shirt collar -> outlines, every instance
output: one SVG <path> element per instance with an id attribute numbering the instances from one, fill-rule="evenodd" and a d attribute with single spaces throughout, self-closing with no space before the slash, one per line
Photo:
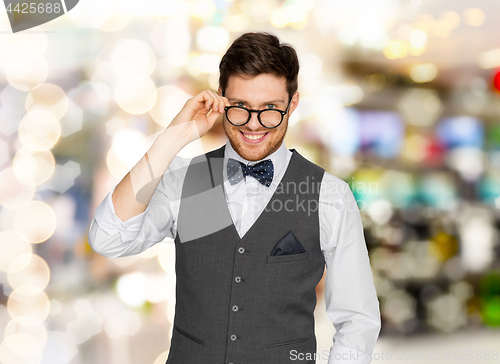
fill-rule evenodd
<path id="1" fill-rule="evenodd" d="M 274 170 L 275 176 L 280 175 L 282 171 L 287 163 L 287 158 L 289 153 L 293 153 L 285 146 L 284 139 L 278 149 L 269 155 L 257 161 L 249 161 L 241 157 L 233 148 L 228 138 L 226 143 L 225 150 L 225 166 L 229 157 L 237 160 L 243 163 L 253 165 L 259 162 L 264 160 L 271 159 L 273 163 Z M 275 180 L 273 177 L 273 184 L 275 184 Z"/>

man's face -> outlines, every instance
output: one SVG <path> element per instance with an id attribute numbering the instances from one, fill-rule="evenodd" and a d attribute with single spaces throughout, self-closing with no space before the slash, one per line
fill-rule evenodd
<path id="1" fill-rule="evenodd" d="M 278 149 L 282 142 L 286 133 L 288 124 L 288 119 L 297 106 L 299 97 L 298 92 L 295 92 L 291 101 L 288 114 L 284 116 L 282 123 L 278 127 L 271 129 L 266 128 L 260 124 L 257 117 L 257 113 L 252 113 L 252 117 L 248 123 L 242 126 L 235 126 L 228 122 L 224 114 L 223 125 L 224 129 L 233 148 L 241 157 L 247 160 L 254 161 L 262 159 L 271 154 Z M 286 78 L 269 74 L 262 74 L 254 77 L 230 75 L 224 97 L 228 98 L 231 106 L 241 106 L 248 109 L 261 110 L 268 108 L 273 108 L 285 111 L 288 104 L 289 99 L 286 87 Z M 253 136 L 262 137 L 259 139 L 249 139 L 245 135 Z M 222 91 L 219 87 L 219 94 L 222 95 Z"/>

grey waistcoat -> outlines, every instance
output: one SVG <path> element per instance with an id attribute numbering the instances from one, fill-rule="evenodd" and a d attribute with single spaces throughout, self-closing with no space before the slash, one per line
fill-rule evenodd
<path id="1" fill-rule="evenodd" d="M 175 240 L 176 256 L 176 306 L 173 332 L 167 364 L 262 364 L 315 363 L 315 360 L 298 360 L 316 352 L 316 341 L 314 330 L 315 289 L 323 274 L 325 261 L 320 248 L 318 208 L 319 186 L 325 170 L 302 157 L 295 149 L 283 178 L 265 209 L 241 240 L 232 221 L 223 190 L 223 169 L 224 146 L 194 158 L 189 165 L 183 187 Z M 290 231 L 305 249 L 306 253 L 270 256 L 275 245 Z"/>

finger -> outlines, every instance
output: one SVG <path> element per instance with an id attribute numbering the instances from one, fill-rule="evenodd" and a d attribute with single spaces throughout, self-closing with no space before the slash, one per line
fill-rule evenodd
<path id="1" fill-rule="evenodd" d="M 231 106 L 229 101 L 228 98 L 227 98 L 223 96 L 221 96 L 222 100 L 223 100 L 225 105 L 229 107 L 230 106 Z"/>
<path id="2" fill-rule="evenodd" d="M 224 107 L 226 106 L 230 106 L 226 104 L 226 102 L 223 97 L 217 94 L 217 96 L 220 100 L 220 105 L 221 113 L 224 113 Z"/>
<path id="3" fill-rule="evenodd" d="M 219 94 L 214 92 L 214 94 L 215 94 L 219 101 L 219 111 L 221 114 L 224 113 L 224 108 L 226 105 L 224 100 L 223 99 Z"/>
<path id="4" fill-rule="evenodd" d="M 203 105 L 207 112 L 213 107 L 214 103 L 214 99 L 212 95 L 207 91 L 205 91 L 203 97 Z"/>
<path id="5" fill-rule="evenodd" d="M 208 91 L 210 90 L 204 90 L 198 94 L 193 98 L 197 105 L 197 108 L 204 107 L 208 107 L 208 111 L 209 110 L 213 103 L 213 97 Z"/>
<path id="6" fill-rule="evenodd" d="M 214 101 L 212 109 L 213 109 L 213 111 L 220 114 L 220 106 L 221 106 L 219 97 L 211 90 L 207 90 L 208 93 L 212 96 Z"/>
<path id="7" fill-rule="evenodd" d="M 208 116 L 207 114 L 207 118 L 210 128 L 212 127 L 217 119 L 220 115 L 221 114 L 214 111 L 212 111 Z"/>

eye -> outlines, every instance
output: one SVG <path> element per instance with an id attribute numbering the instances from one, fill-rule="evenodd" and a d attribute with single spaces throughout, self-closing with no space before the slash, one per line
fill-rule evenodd
<path id="1" fill-rule="evenodd" d="M 266 105 L 266 108 L 271 109 L 275 109 L 276 107 L 277 106 L 273 104 L 270 104 Z"/>
<path id="2" fill-rule="evenodd" d="M 235 106 L 244 107 L 245 106 L 244 103 L 240 102 L 236 102 L 235 105 Z"/>

